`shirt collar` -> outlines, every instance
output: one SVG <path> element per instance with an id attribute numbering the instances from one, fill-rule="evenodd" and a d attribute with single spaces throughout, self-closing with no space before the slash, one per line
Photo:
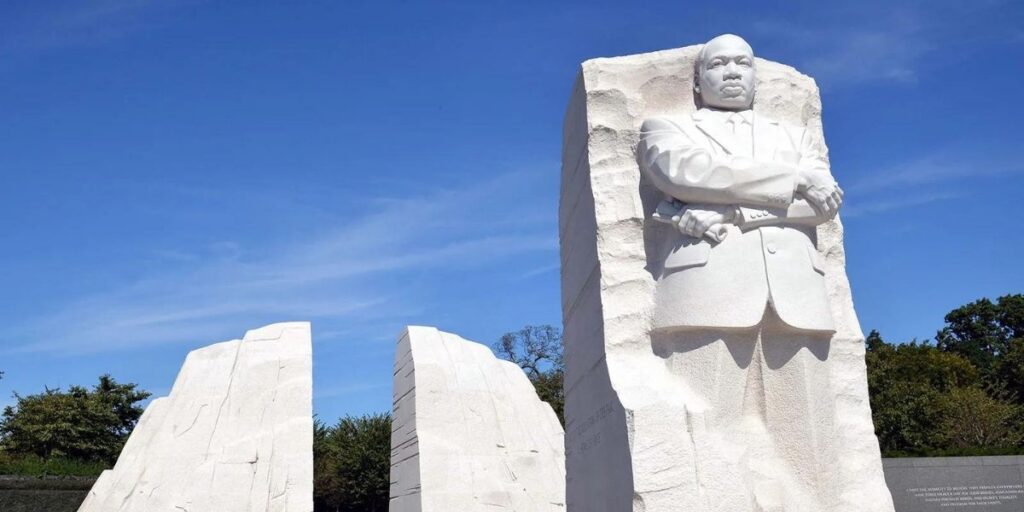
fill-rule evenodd
<path id="1" fill-rule="evenodd" d="M 722 122 L 726 122 L 736 116 L 738 116 L 747 124 L 753 125 L 754 113 L 752 109 L 737 111 L 718 110 L 707 108 L 701 108 L 694 114 L 697 121 L 709 117 L 720 119 Z"/>
<path id="2" fill-rule="evenodd" d="M 731 112 L 728 118 L 733 119 L 740 118 L 745 124 L 753 125 L 753 110 L 743 110 L 745 111 Z"/>

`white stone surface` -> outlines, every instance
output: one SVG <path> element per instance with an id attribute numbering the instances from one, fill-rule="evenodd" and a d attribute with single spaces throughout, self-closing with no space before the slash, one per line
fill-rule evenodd
<path id="1" fill-rule="evenodd" d="M 690 252 L 676 250 L 687 227 L 657 220 L 666 194 L 650 173 L 643 176 L 638 161 L 645 159 L 640 126 L 648 119 L 675 119 L 686 130 L 695 113 L 694 88 L 694 79 L 694 63 L 701 45 L 646 54 L 586 61 L 582 66 L 565 118 L 560 221 L 566 384 L 567 507 L 571 512 L 673 512 L 893 512 L 892 500 L 886 487 L 868 401 L 862 332 L 855 314 L 845 270 L 842 225 L 832 211 L 812 223 L 783 230 L 762 219 L 756 209 L 780 218 L 792 214 L 784 203 L 803 198 L 795 178 L 787 185 L 756 183 L 745 191 L 764 202 L 744 205 L 724 227 L 722 243 L 692 241 Z M 814 80 L 787 66 L 758 59 L 753 114 L 785 125 L 768 137 L 805 132 L 823 165 L 829 165 L 821 131 L 821 104 Z M 771 235 L 787 236 L 779 252 L 795 258 L 777 269 L 807 271 L 799 276 L 774 276 L 784 289 L 773 289 L 772 265 L 746 259 L 750 251 L 763 257 Z M 764 310 L 771 292 L 785 294 L 781 311 Z M 769 143 L 775 162 L 795 165 L 800 159 L 776 154 L 780 143 Z M 727 207 L 731 202 L 708 195 L 682 198 Z M 667 265 L 683 271 L 664 273 Z"/>
<path id="2" fill-rule="evenodd" d="M 394 371 L 394 394 L 390 512 L 467 512 L 504 510 L 516 512 L 565 511 L 564 432 L 553 410 L 538 398 L 532 385 L 518 365 L 497 358 L 487 347 L 430 327 L 409 326 L 398 341 Z"/>
<path id="3" fill-rule="evenodd" d="M 114 468 L 101 474 L 78 512 L 309 512 L 313 511 L 312 418 L 312 349 L 309 323 L 297 322 L 275 324 L 247 332 L 242 340 L 229 341 L 194 350 L 188 356 L 168 397 L 153 399 L 126 444 Z"/>

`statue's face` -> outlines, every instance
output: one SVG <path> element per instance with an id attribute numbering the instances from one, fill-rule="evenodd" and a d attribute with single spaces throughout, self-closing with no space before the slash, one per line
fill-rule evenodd
<path id="1" fill-rule="evenodd" d="M 755 72 L 753 51 L 745 41 L 737 36 L 725 35 L 711 40 L 705 46 L 699 70 L 698 90 L 704 106 L 713 108 L 736 111 L 751 109 L 755 90 Z"/>

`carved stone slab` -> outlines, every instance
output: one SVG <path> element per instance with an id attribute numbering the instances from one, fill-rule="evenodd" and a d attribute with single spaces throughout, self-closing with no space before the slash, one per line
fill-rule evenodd
<path id="1" fill-rule="evenodd" d="M 497 359 L 487 347 L 430 327 L 409 326 L 399 340 L 395 359 L 390 512 L 465 512 L 502 510 L 519 512 L 564 511 L 564 470 L 563 431 L 553 409 L 538 398 L 532 385 L 521 369 L 513 363 Z"/>
<path id="2" fill-rule="evenodd" d="M 642 121 L 655 116 L 690 116 L 695 109 L 693 98 L 694 61 L 701 46 L 692 47 L 584 62 L 576 82 L 564 123 L 560 214 L 562 302 L 566 364 L 567 506 L 572 512 L 658 512 L 674 510 L 729 512 L 893 512 L 892 500 L 886 488 L 868 400 L 862 331 L 856 319 L 845 269 L 842 226 L 838 219 L 817 227 L 817 265 L 821 265 L 836 331 L 831 340 L 787 353 L 784 345 L 766 343 L 760 360 L 751 357 L 755 339 L 727 342 L 719 332 L 682 333 L 667 342 L 651 335 L 658 263 L 650 255 L 658 254 L 669 225 L 650 221 L 664 195 L 641 177 L 636 151 Z M 821 106 L 815 81 L 790 67 L 758 58 L 754 113 L 813 131 L 821 141 Z M 745 411 L 747 395 L 759 395 L 761 403 L 803 406 L 809 416 L 773 416 L 773 410 Z M 783 380 L 795 360 L 817 380 L 769 389 L 760 384 L 772 377 Z M 755 366 L 766 371 L 765 380 L 747 371 Z"/>
<path id="3" fill-rule="evenodd" d="M 312 349 L 309 323 L 278 323 L 247 332 L 243 339 L 220 343 L 190 352 L 169 395 L 152 401 L 125 446 L 113 470 L 103 472 L 78 512 L 144 512 L 167 511 L 198 512 L 309 512 L 313 511 L 312 416 Z"/>
<path id="4" fill-rule="evenodd" d="M 884 459 L 885 476 L 899 512 L 942 512 L 952 510 L 969 510 L 973 512 L 1013 512 L 1024 510 L 1024 456 L 986 456 L 982 457 L 945 457 Z"/>

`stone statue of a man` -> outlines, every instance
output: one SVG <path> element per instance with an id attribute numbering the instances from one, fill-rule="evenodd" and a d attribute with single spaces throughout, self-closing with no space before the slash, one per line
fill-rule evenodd
<path id="1" fill-rule="evenodd" d="M 831 174 L 823 146 L 808 129 L 765 118 L 753 110 L 756 68 L 752 48 L 740 37 L 723 34 L 704 45 L 695 62 L 694 89 L 699 108 L 693 114 L 647 118 L 642 125 L 637 157 L 643 174 L 664 196 L 652 218 L 672 225 L 661 239 L 662 252 L 652 257 L 655 286 L 651 339 L 655 352 L 664 358 L 687 394 L 687 410 L 709 434 L 704 440 L 707 454 L 737 452 L 737 461 L 697 461 L 705 479 L 718 485 L 730 480 L 745 481 L 747 493 L 724 487 L 715 491 L 717 510 L 833 510 L 838 490 L 828 478 L 830 464 L 843 453 L 829 360 L 831 339 L 836 330 L 825 279 L 825 268 L 817 248 L 816 226 L 835 217 L 844 196 Z"/>
<path id="2" fill-rule="evenodd" d="M 588 60 L 582 64 L 565 114 L 559 216 L 565 380 L 566 509 L 570 512 L 893 512 L 893 502 L 885 483 L 880 452 L 871 419 L 863 342 L 846 275 L 842 224 L 835 218 L 844 198 L 831 173 L 820 125 L 821 102 L 814 79 L 787 65 L 753 57 L 751 46 L 735 35 L 723 35 L 703 44 L 642 54 Z"/>
<path id="3" fill-rule="evenodd" d="M 830 333 L 834 330 L 823 277 L 824 272 L 815 245 L 814 227 L 833 218 L 842 203 L 843 194 L 830 173 L 828 163 L 808 130 L 760 117 L 752 109 L 755 92 L 755 62 L 751 47 L 737 35 L 722 35 L 706 43 L 696 62 L 694 89 L 702 107 L 691 116 L 650 118 L 643 123 L 637 159 L 649 180 L 666 195 L 654 217 L 678 226 L 678 232 L 668 241 L 658 284 L 654 329 L 717 328 L 747 328 L 759 325 L 766 314 L 776 314 L 783 323 L 799 330 Z"/>

